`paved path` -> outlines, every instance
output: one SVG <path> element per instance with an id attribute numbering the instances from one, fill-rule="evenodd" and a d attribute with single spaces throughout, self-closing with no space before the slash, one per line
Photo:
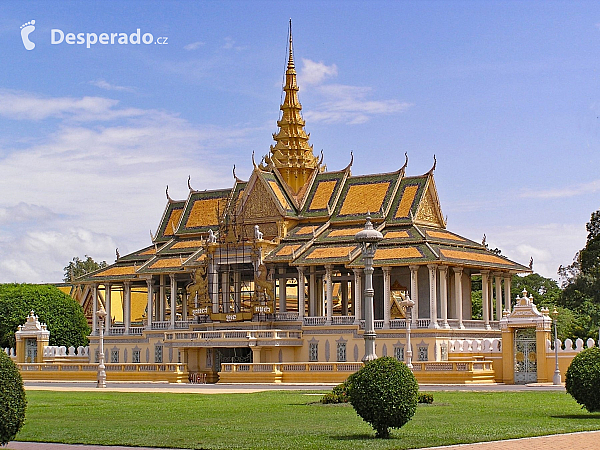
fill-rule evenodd
<path id="1" fill-rule="evenodd" d="M 433 447 L 428 450 L 438 449 L 451 450 L 451 449 L 462 450 L 537 450 L 541 449 L 548 450 L 598 450 L 600 447 L 600 431 L 594 431 L 592 432 L 583 432 L 539 437 L 499 441 L 441 447 Z M 144 447 L 135 447 L 80 445 L 16 442 L 9 442 L 7 450 L 157 450 Z M 177 449 L 161 449 L 164 450 L 179 450 Z"/>

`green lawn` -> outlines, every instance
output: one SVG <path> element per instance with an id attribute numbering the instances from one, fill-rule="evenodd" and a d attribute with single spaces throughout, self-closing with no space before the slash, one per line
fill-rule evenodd
<path id="1" fill-rule="evenodd" d="M 600 414 L 589 414 L 563 392 L 434 392 L 434 405 L 420 405 L 413 419 L 401 429 L 392 431 L 392 438 L 388 440 L 375 440 L 373 430 L 357 416 L 350 405 L 323 405 L 318 402 L 320 396 L 308 396 L 306 392 L 276 391 L 248 394 L 230 394 L 212 395 L 188 394 L 27 391 L 28 405 L 25 425 L 16 440 L 95 444 L 218 449 L 235 448 L 283 449 L 290 448 L 401 449 L 600 429 Z"/>

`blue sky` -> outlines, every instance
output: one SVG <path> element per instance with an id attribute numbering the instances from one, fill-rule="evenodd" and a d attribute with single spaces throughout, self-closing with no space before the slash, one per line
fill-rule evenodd
<path id="1" fill-rule="evenodd" d="M 427 172 L 437 156 L 436 183 L 449 230 L 478 241 L 485 235 L 488 243 L 523 265 L 533 256 L 535 271 L 555 279 L 559 264 L 568 264 L 585 242 L 585 223 L 600 204 L 600 2 L 466 2 L 462 1 L 376 2 L 199 2 L 185 1 L 141 2 L 3 1 L 0 6 L 0 282 L 56 282 L 62 279 L 62 269 L 75 255 L 113 262 L 116 246 L 122 255 L 147 245 L 165 207 L 165 185 L 174 199 L 186 199 L 188 174 L 194 189 L 231 187 L 233 163 L 240 178 L 247 178 L 252 170 L 251 154 L 267 155 L 278 116 L 285 59 L 288 18 L 293 18 L 294 50 L 306 126 L 316 153 L 323 149 L 329 170 L 344 168 L 354 151 L 353 175 L 397 170 L 409 154 L 408 176 Z M 139 29 L 168 44 L 51 44 L 51 29 L 69 33 L 134 33 Z M 20 27 L 33 19 L 35 28 L 28 36 L 36 48 L 25 50 Z"/>

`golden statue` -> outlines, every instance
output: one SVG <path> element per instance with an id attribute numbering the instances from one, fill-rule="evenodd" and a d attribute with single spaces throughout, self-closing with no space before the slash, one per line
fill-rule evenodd
<path id="1" fill-rule="evenodd" d="M 263 294 L 264 298 L 264 301 L 269 301 L 274 299 L 274 285 L 273 281 L 268 281 L 268 274 L 266 266 L 264 264 L 260 264 L 254 280 L 255 286 L 255 299 L 260 301 L 259 294 Z"/>
<path id="2" fill-rule="evenodd" d="M 188 285 L 186 289 L 188 294 L 188 298 L 197 298 L 199 304 L 206 303 L 208 299 L 207 267 L 203 265 L 194 270 L 194 282 Z"/>

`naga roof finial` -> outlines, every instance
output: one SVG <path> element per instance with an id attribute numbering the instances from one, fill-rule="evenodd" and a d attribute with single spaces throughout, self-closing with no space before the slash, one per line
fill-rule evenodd
<path id="1" fill-rule="evenodd" d="M 165 193 L 168 201 L 173 201 L 171 197 L 170 198 L 168 191 L 169 187 L 167 184 Z"/>

